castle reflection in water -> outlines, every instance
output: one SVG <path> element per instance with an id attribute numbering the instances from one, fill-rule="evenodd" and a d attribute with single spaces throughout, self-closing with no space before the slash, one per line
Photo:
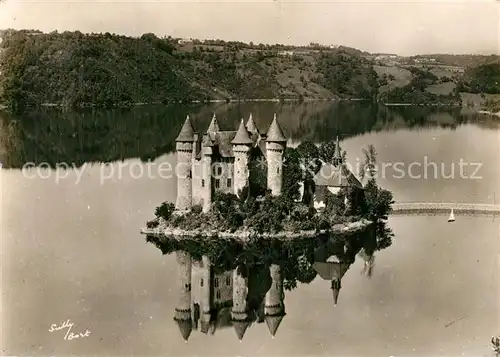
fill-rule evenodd
<path id="1" fill-rule="evenodd" d="M 296 287 L 296 281 L 307 283 L 319 278 L 325 280 L 325 289 L 332 289 L 332 305 L 337 305 L 342 287 L 342 278 L 354 262 L 357 256 L 364 261 L 364 272 L 370 277 L 374 264 L 374 251 L 390 246 L 390 230 L 384 229 L 385 237 L 379 237 L 375 234 L 362 234 L 356 238 L 340 239 L 331 238 L 303 241 L 297 249 L 291 244 L 278 246 L 280 250 L 293 250 L 302 252 L 294 255 L 283 254 L 277 259 L 263 259 L 259 262 L 254 259 L 251 264 L 235 263 L 230 269 L 217 267 L 208 255 L 191 254 L 187 249 L 176 250 L 171 249 L 176 256 L 178 271 L 177 285 L 178 298 L 174 313 L 174 320 L 178 327 L 183 338 L 186 342 L 194 330 L 206 334 L 215 334 L 218 329 L 233 328 L 241 341 L 247 329 L 253 325 L 263 328 L 264 322 L 273 338 L 286 316 L 285 291 Z M 244 250 L 238 254 L 250 254 Z M 289 280 L 295 280 L 291 285 Z"/>

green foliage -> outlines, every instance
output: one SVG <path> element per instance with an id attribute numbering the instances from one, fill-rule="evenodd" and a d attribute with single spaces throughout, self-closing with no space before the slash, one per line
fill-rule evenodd
<path id="1" fill-rule="evenodd" d="M 414 67 L 410 67 L 409 69 L 412 73 L 413 77 L 409 84 L 402 87 L 397 87 L 387 92 L 381 94 L 379 99 L 386 103 L 405 103 L 422 105 L 431 104 L 437 104 L 453 106 L 461 103 L 460 97 L 458 93 L 452 93 L 448 95 L 438 95 L 425 90 L 428 86 L 437 83 L 438 78 L 432 72 Z"/>
<path id="2" fill-rule="evenodd" d="M 156 219 L 151 220 L 146 223 L 146 227 L 149 228 L 154 228 L 158 227 L 159 223 L 159 219 L 158 218 L 154 218 Z"/>
<path id="3" fill-rule="evenodd" d="M 70 107 L 92 106 L 105 107 L 129 105 L 140 102 L 158 102 L 196 99 L 200 94 L 181 73 L 180 63 L 172 55 L 172 45 L 165 39 L 159 39 L 151 34 L 136 38 L 106 34 L 84 35 L 78 32 L 70 32 L 33 35 L 25 30 L 5 33 L 2 44 L 3 53 L 0 65 L 2 72 L 0 79 L 0 100 L 15 112 L 46 103 L 55 103 Z"/>
<path id="4" fill-rule="evenodd" d="M 500 94 L 500 63 L 493 62 L 468 69 L 463 80 L 459 84 L 461 91 L 468 92 L 477 93 Z"/>
<path id="5" fill-rule="evenodd" d="M 376 174 L 376 165 L 377 153 L 373 145 L 369 145 L 368 148 L 363 148 L 362 151 L 364 155 L 365 159 L 364 163 L 360 168 L 359 176 L 362 181 L 365 177 L 367 173 L 371 176 L 369 177 L 374 177 Z"/>
<path id="6" fill-rule="evenodd" d="M 289 202 L 293 202 L 300 198 L 300 194 L 299 190 L 300 186 L 299 184 L 303 179 L 303 174 L 302 169 L 300 165 L 301 158 L 299 153 L 296 149 L 287 147 L 284 153 L 283 174 L 282 193 L 282 197 Z"/>
<path id="7" fill-rule="evenodd" d="M 381 220 L 386 220 L 391 210 L 392 204 L 394 203 L 393 196 L 391 192 L 387 190 L 379 188 L 374 178 L 371 178 L 366 185 L 365 188 L 366 212 L 366 216 L 370 219 L 374 221 Z"/>
<path id="8" fill-rule="evenodd" d="M 483 105 L 484 109 L 494 113 L 500 112 L 500 99 L 489 99 L 491 100 L 486 100 Z"/>
<path id="9" fill-rule="evenodd" d="M 267 188 L 267 164 L 262 156 L 259 152 L 257 148 L 254 148 L 251 153 L 251 159 L 249 163 L 249 180 L 248 195 L 254 197 L 265 195 Z"/>
<path id="10" fill-rule="evenodd" d="M 353 55 L 343 51 L 333 54 L 325 53 L 320 56 L 316 65 L 318 73 L 322 74 L 319 80 L 319 84 L 328 89 L 334 93 L 345 96 L 366 99 L 374 99 L 378 92 L 377 75 L 370 63 L 360 56 Z"/>
<path id="11" fill-rule="evenodd" d="M 175 205 L 173 203 L 169 202 L 165 202 L 158 206 L 155 210 L 155 216 L 159 218 L 161 218 L 167 221 L 172 217 L 172 213 L 173 213 L 175 209 Z"/>
<path id="12" fill-rule="evenodd" d="M 282 50 L 288 46 L 251 46 L 247 44 L 218 41 L 216 46 L 222 46 L 222 52 L 195 40 L 197 44 L 188 51 L 171 38 L 160 38 L 151 33 L 134 38 L 107 33 L 103 34 L 83 34 L 79 32 L 54 32 L 47 34 L 31 31 L 5 31 L 3 35 L 0 86 L 0 101 L 14 111 L 20 111 L 45 104 L 54 104 L 66 107 L 99 107 L 132 106 L 138 103 L 158 103 L 200 100 L 211 98 L 223 99 L 254 98 L 292 98 L 302 100 L 306 97 L 316 98 L 318 93 L 307 90 L 307 83 L 312 78 L 333 96 L 373 99 L 377 91 L 376 75 L 370 63 L 363 59 L 361 52 L 347 49 L 305 54 L 316 63 L 307 66 L 302 55 L 295 55 L 292 60 L 277 55 L 278 49 Z M 299 94 L 296 89 L 283 85 L 276 73 L 283 71 L 288 65 L 299 70 L 303 79 L 300 85 L 307 92 Z M 259 48 L 257 52 L 249 48 Z"/>
<path id="13" fill-rule="evenodd" d="M 334 156 L 335 150 L 335 145 L 336 145 L 334 140 L 332 140 L 325 142 L 321 143 L 321 144 L 318 150 L 319 156 L 319 157 L 322 161 L 327 163 L 331 163 Z"/>

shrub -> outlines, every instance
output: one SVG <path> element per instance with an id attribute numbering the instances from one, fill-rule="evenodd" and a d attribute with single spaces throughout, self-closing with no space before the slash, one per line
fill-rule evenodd
<path id="1" fill-rule="evenodd" d="M 193 213 L 198 214 L 200 214 L 202 211 L 202 206 L 200 205 L 193 205 L 191 209 Z"/>
<path id="2" fill-rule="evenodd" d="M 146 227 L 149 228 L 156 228 L 159 224 L 159 220 L 160 219 L 156 218 L 152 220 L 151 220 L 146 223 Z"/>
<path id="3" fill-rule="evenodd" d="M 160 206 L 156 208 L 155 212 L 155 216 L 159 218 L 161 217 L 162 218 L 168 221 L 171 217 L 175 209 L 175 205 L 169 202 L 165 202 L 160 205 Z"/>

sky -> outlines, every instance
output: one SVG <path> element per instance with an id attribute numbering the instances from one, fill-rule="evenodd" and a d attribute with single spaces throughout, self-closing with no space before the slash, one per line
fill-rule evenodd
<path id="1" fill-rule="evenodd" d="M 39 29 L 45 32 L 71 30 L 78 30 L 82 32 L 107 32 L 135 36 L 150 32 L 161 36 L 168 35 L 187 38 L 233 40 L 258 43 L 306 44 L 316 42 L 326 45 L 344 45 L 375 53 L 396 53 L 402 55 L 441 53 L 466 54 L 500 54 L 500 0 L 453 0 L 376 1 L 372 0 L 358 1 L 285 1 L 279 0 L 227 1 L 188 0 L 166 1 L 99 1 L 95 0 L 77 1 L 33 1 L 0 0 L 0 29 L 11 28 Z"/>

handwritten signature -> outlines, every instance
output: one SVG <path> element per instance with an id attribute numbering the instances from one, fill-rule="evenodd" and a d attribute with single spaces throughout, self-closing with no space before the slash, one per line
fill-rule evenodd
<path id="1" fill-rule="evenodd" d="M 59 326 L 56 325 L 58 324 L 52 324 L 50 327 L 49 332 L 52 332 L 62 330 L 66 328 L 67 328 L 66 335 L 65 333 L 64 340 L 70 340 L 87 337 L 90 335 L 91 331 L 87 330 L 86 329 L 85 333 L 80 333 L 74 334 L 71 330 L 74 325 L 75 324 L 70 321 L 70 319 L 69 319 L 65 321 Z"/>

